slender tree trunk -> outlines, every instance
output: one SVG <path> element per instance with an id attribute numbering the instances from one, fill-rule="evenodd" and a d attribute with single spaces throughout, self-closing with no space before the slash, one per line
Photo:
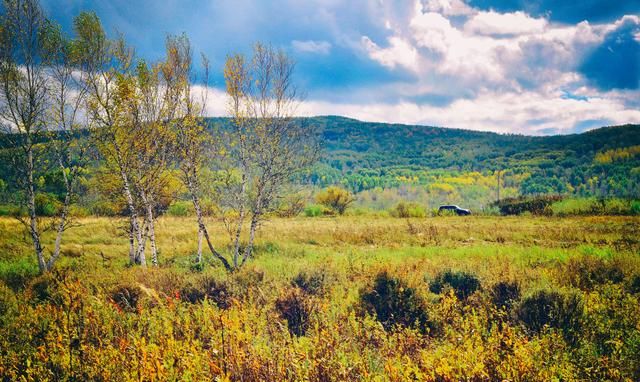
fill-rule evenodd
<path id="1" fill-rule="evenodd" d="M 255 235 L 257 228 L 259 222 L 260 212 L 254 211 L 252 214 L 250 228 L 249 237 L 247 245 L 244 252 L 241 264 L 241 267 L 250 256 L 252 252 L 254 243 Z"/>
<path id="2" fill-rule="evenodd" d="M 203 231 L 198 226 L 198 241 L 197 254 L 196 261 L 198 264 L 202 263 L 202 255 L 203 235 Z"/>
<path id="3" fill-rule="evenodd" d="M 236 230 L 234 239 L 234 243 L 233 262 L 235 268 L 238 268 L 239 264 L 238 260 L 240 256 L 240 240 L 242 232 L 242 228 L 244 221 L 245 217 L 245 213 L 244 208 L 241 208 L 239 212 L 239 216 L 236 223 Z"/>
<path id="4" fill-rule="evenodd" d="M 143 192 L 141 195 L 146 211 L 146 221 L 148 232 L 148 237 L 150 241 L 152 260 L 152 264 L 157 267 L 159 265 L 157 248 L 155 234 L 155 226 L 153 212 L 153 208 L 152 204 L 146 194 Z"/>
<path id="5" fill-rule="evenodd" d="M 136 263 L 135 239 L 135 235 L 133 226 L 133 222 L 130 215 L 129 227 L 128 231 L 129 239 L 129 251 L 130 265 L 135 265 Z"/>
<path id="6" fill-rule="evenodd" d="M 144 224 L 141 230 L 142 234 L 142 241 L 139 246 L 140 253 L 140 257 L 144 263 L 142 264 L 146 267 L 146 244 L 149 234 L 149 227 L 146 223 L 146 219 L 145 218 L 144 223 Z"/>
<path id="7" fill-rule="evenodd" d="M 47 268 L 51 269 L 59 257 L 60 255 L 62 238 L 67 222 L 67 218 L 72 198 L 75 175 L 70 180 L 63 163 L 62 159 L 59 159 L 60 169 L 61 169 L 66 190 L 64 202 L 57 226 L 55 244 L 53 253 L 47 264 Z"/>
<path id="8" fill-rule="evenodd" d="M 199 230 L 206 241 L 209 248 L 211 252 L 223 265 L 228 272 L 232 272 L 234 269 L 229 263 L 225 257 L 216 250 L 211 241 L 205 224 L 200 203 L 198 196 L 198 188 L 196 184 L 191 175 L 187 175 L 187 186 L 190 192 L 192 200 L 196 214 Z"/>
<path id="9" fill-rule="evenodd" d="M 27 153 L 27 188 L 28 198 L 27 205 L 29 217 L 29 228 L 37 258 L 40 272 L 43 273 L 47 271 L 47 265 L 44 258 L 43 248 L 42 247 L 36 212 L 35 197 L 35 191 L 33 175 L 34 170 L 33 153 L 30 148 Z"/>
<path id="10" fill-rule="evenodd" d="M 245 217 L 244 198 L 245 200 L 247 177 L 246 172 L 242 174 L 240 195 L 239 216 L 238 216 L 234 242 L 233 260 L 234 268 L 238 269 L 239 265 L 238 262 L 240 254 L 240 239 L 242 231 L 242 227 L 244 222 Z"/>
<path id="11" fill-rule="evenodd" d="M 229 263 L 225 257 L 216 250 L 211 241 L 203 219 L 202 213 L 200 209 L 199 202 L 197 197 L 194 198 L 194 207 L 196 208 L 196 212 L 198 221 L 199 228 L 201 231 L 206 241 L 209 248 L 212 253 L 218 260 L 222 262 L 223 265 L 227 271 L 232 272 L 234 269 Z"/>
<path id="12" fill-rule="evenodd" d="M 130 222 L 133 233 L 138 244 L 134 257 L 135 259 L 135 263 L 146 267 L 146 258 L 144 253 L 145 245 L 139 225 L 137 212 L 129 184 L 128 176 L 122 168 L 120 171 L 121 178 L 123 182 L 123 193 L 125 196 L 130 215 Z"/>
<path id="13" fill-rule="evenodd" d="M 65 198 L 61 213 L 59 217 L 53 254 L 49 260 L 47 266 L 48 270 L 52 269 L 54 264 L 60 256 L 62 237 L 64 232 L 71 200 L 71 192 L 68 188 Z"/>
<path id="14" fill-rule="evenodd" d="M 501 173 L 500 169 L 497 173 L 497 198 L 498 204 L 500 201 L 500 195 L 501 177 Z"/>
<path id="15" fill-rule="evenodd" d="M 244 252 L 241 264 L 241 267 L 250 256 L 252 252 L 255 238 L 255 235 L 262 212 L 265 189 L 263 184 L 260 184 L 257 190 L 256 201 L 255 205 L 252 211 L 250 227 L 249 236 L 248 242 Z"/>

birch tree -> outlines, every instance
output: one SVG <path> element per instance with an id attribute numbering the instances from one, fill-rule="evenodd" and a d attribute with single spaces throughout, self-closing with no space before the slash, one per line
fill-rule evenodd
<path id="1" fill-rule="evenodd" d="M 79 56 L 79 68 L 87 95 L 86 107 L 90 125 L 94 132 L 94 141 L 105 161 L 105 166 L 118 175 L 121 184 L 122 194 L 126 202 L 129 215 L 129 258 L 131 264 L 146 265 L 144 228 L 139 220 L 138 209 L 131 181 L 131 170 L 135 149 L 130 130 L 132 123 L 130 109 L 130 99 L 134 94 L 131 78 L 131 69 L 133 61 L 133 50 L 126 45 L 123 38 L 112 40 L 108 38 L 97 16 L 90 12 L 84 12 L 75 18 L 74 25 L 77 37 L 75 48 Z"/>
<path id="2" fill-rule="evenodd" d="M 80 37 L 84 60 L 82 69 L 89 95 L 88 109 L 96 131 L 97 143 L 108 167 L 119 174 L 123 195 L 128 205 L 130 225 L 130 263 L 146 265 L 145 249 L 149 242 L 152 264 L 157 266 L 159 249 L 156 240 L 155 219 L 160 196 L 171 178 L 170 164 L 175 145 L 175 133 L 172 127 L 182 96 L 184 85 L 178 72 L 182 69 L 170 50 L 174 46 L 167 43 L 167 60 L 149 65 L 145 60 L 135 60 L 133 51 L 127 47 L 122 37 L 116 40 L 108 40 L 95 14 L 85 13 L 76 18 L 76 28 Z"/>
<path id="3" fill-rule="evenodd" d="M 173 126 L 181 99 L 184 85 L 176 77 L 179 63 L 172 59 L 170 51 L 171 45 L 167 43 L 168 56 L 167 60 L 153 65 L 148 65 L 143 61 L 139 62 L 135 71 L 134 92 L 129 110 L 132 125 L 131 130 L 134 147 L 132 166 L 132 182 L 143 207 L 145 215 L 144 221 L 150 245 L 153 265 L 158 266 L 158 251 L 155 234 L 155 212 L 162 191 L 171 179 L 172 174 L 169 169 L 175 149 L 175 132 Z"/>
<path id="4" fill-rule="evenodd" d="M 212 156 L 215 152 L 215 140 L 207 131 L 204 116 L 207 101 L 206 88 L 208 82 L 209 64 L 207 58 L 202 56 L 203 77 L 205 89 L 201 92 L 195 92 L 193 88 L 193 62 L 191 46 L 187 36 L 169 36 L 167 43 L 167 61 L 173 69 L 172 77 L 180 90 L 179 105 L 177 109 L 175 121 L 175 128 L 177 140 L 177 156 L 181 173 L 181 179 L 186 187 L 190 196 L 196 216 L 198 228 L 198 249 L 196 263 L 202 264 L 202 242 L 204 238 L 212 255 L 224 266 L 227 271 L 232 271 L 231 265 L 224 255 L 217 250 L 212 242 L 205 222 L 200 198 L 202 194 L 200 171 L 207 161 L 207 157 Z"/>
<path id="5" fill-rule="evenodd" d="M 234 210 L 233 219 L 229 224 L 233 232 L 233 243 L 232 264 L 235 269 L 240 268 L 252 254 L 257 230 L 268 212 L 272 211 L 281 197 L 285 186 L 294 174 L 316 161 L 319 153 L 316 132 L 312 126 L 306 124 L 304 119 L 294 119 L 301 97 L 293 78 L 295 64 L 284 51 L 259 43 L 254 46 L 252 57 L 248 60 L 242 55 L 236 54 L 227 59 L 225 69 L 226 88 L 229 98 L 229 112 L 232 118 L 231 134 L 227 134 L 226 144 L 231 162 L 240 176 L 228 207 Z M 248 222 L 248 231 L 243 241 L 244 224 Z"/>
<path id="6" fill-rule="evenodd" d="M 84 112 L 82 107 L 85 100 L 86 90 L 82 85 L 76 73 L 76 58 L 74 54 L 73 41 L 64 36 L 60 26 L 49 22 L 46 26 L 43 34 L 44 38 L 44 60 L 49 78 L 49 111 L 47 115 L 47 120 L 51 129 L 55 131 L 54 139 L 51 140 L 50 145 L 54 152 L 55 165 L 61 173 L 65 189 L 62 205 L 54 227 L 56 232 L 55 242 L 51 257 L 46 265 L 50 269 L 59 257 L 63 233 L 69 225 L 69 210 L 71 205 L 78 193 L 78 185 L 81 174 L 87 162 L 87 140 L 80 137 L 79 133 L 86 125 L 80 122 Z"/>
<path id="7" fill-rule="evenodd" d="M 0 115 L 2 131 L 17 150 L 12 159 L 12 165 L 17 175 L 18 187 L 24 194 L 24 202 L 26 209 L 26 217 L 18 216 L 29 232 L 37 259 L 40 272 L 46 272 L 50 266 L 45 258 L 42 240 L 42 222 L 36 212 L 36 199 L 37 187 L 35 179 L 38 152 L 37 145 L 46 130 L 47 100 L 47 75 L 43 61 L 43 33 L 48 21 L 36 0 L 4 0 L 1 25 L 0 64 Z"/>

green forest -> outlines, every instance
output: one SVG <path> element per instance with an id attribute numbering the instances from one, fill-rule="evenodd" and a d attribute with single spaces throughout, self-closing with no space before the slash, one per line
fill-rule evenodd
<path id="1" fill-rule="evenodd" d="M 477 208 L 497 199 L 498 175 L 503 196 L 547 194 L 562 194 L 598 197 L 636 197 L 640 191 L 640 125 L 605 127 L 581 134 L 541 137 L 510 135 L 433 127 L 361 122 L 341 117 L 320 117 L 313 120 L 322 127 L 326 154 L 321 162 L 307 178 L 311 183 L 321 185 L 340 184 L 356 193 L 388 188 L 423 189 L 431 191 L 431 197 L 446 198 L 450 201 L 461 200 Z"/>
<path id="2" fill-rule="evenodd" d="M 525 136 L 435 127 L 363 122 L 343 117 L 325 116 L 297 119 L 298 124 L 318 132 L 322 148 L 320 159 L 314 166 L 294 175 L 291 193 L 308 204 L 313 204 L 313 193 L 327 187 L 337 185 L 348 190 L 355 195 L 354 205 L 361 211 L 387 211 L 402 202 L 416 203 L 429 210 L 446 203 L 456 203 L 473 209 L 478 212 L 491 210 L 491 206 L 499 199 L 543 195 L 562 195 L 568 198 L 635 200 L 640 193 L 640 125 L 605 127 L 579 134 L 551 136 Z M 118 207 L 109 200 L 109 186 L 99 181 L 103 165 L 97 152 L 86 152 L 91 159 L 82 170 L 83 189 L 77 210 L 83 214 L 104 215 L 118 214 Z M 10 158 L 16 153 L 7 141 L 3 139 L 0 151 L 3 160 L 0 165 L 1 214 L 10 214 L 12 201 L 16 194 Z M 45 204 L 63 198 L 64 190 L 61 173 L 55 165 L 37 175 L 42 189 L 40 200 Z M 164 212 L 183 214 L 180 191 L 165 195 Z M 230 119 L 226 118 L 209 118 L 207 131 L 214 137 L 221 131 L 229 130 Z M 50 132 L 39 137 L 43 146 L 51 139 L 56 139 L 56 132 Z M 87 140 L 88 134 L 78 131 L 72 139 Z M 52 156 L 41 160 L 55 164 Z"/>

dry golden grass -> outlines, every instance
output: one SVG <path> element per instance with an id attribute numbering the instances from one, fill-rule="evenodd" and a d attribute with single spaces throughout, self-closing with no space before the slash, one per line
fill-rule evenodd
<path id="1" fill-rule="evenodd" d="M 162 217 L 157 224 L 161 268 L 128 267 L 128 244 L 123 230 L 124 220 L 101 218 L 82 218 L 67 232 L 56 276 L 32 279 L 29 269 L 37 269 L 26 237 L 15 220 L 0 218 L 0 275 L 13 291 L 0 283 L 0 345 L 0 374 L 12 379 L 41 380 L 81 379 L 88 380 L 249 380 L 352 380 L 403 381 L 408 379 L 442 381 L 471 380 L 632 380 L 640 375 L 640 358 L 640 307 L 637 296 L 626 290 L 634 274 L 640 274 L 639 243 L 640 217 L 545 218 L 541 217 L 447 217 L 411 219 L 348 216 L 344 217 L 275 219 L 265 222 L 258 236 L 256 254 L 241 272 L 229 276 L 209 255 L 204 271 L 192 268 L 197 236 L 193 218 Z M 539 335 L 527 332 L 513 313 L 498 312 L 491 302 L 491 286 L 501 281 L 515 281 L 520 285 L 523 298 L 538 290 L 577 291 L 584 302 L 585 329 L 579 345 L 568 344 L 554 329 Z M 438 324 L 438 333 L 423 334 L 408 327 L 386 332 L 377 321 L 360 310 L 360 295 L 381 271 L 399 278 L 424 299 L 429 318 Z M 436 295 L 429 291 L 429 282 L 448 269 L 472 273 L 480 280 L 481 288 L 465 302 L 457 300 L 454 294 Z M 291 295 L 300 297 L 311 315 L 305 336 L 291 336 L 277 303 Z M 227 286 L 232 306 L 225 311 L 210 302 L 192 304 L 185 299 L 211 277 Z M 292 293 L 291 280 L 300 273 L 321 273 L 326 293 L 320 296 Z M 622 270 L 624 282 L 599 281 L 585 285 L 584 272 L 608 271 L 609 267 Z M 225 250 L 229 238 L 221 223 L 211 218 L 208 225 L 217 246 Z M 137 291 L 140 301 L 136 309 L 123 309 L 114 290 Z M 47 234 L 44 245 L 51 246 L 52 235 Z"/>

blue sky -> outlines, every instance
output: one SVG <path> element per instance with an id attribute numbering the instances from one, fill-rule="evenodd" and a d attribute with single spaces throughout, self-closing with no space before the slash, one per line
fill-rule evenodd
<path id="1" fill-rule="evenodd" d="M 399 1 L 373 0 L 276 0 L 270 1 L 236 0 L 43 0 L 43 7 L 69 31 L 73 17 L 83 10 L 95 10 L 109 32 L 122 32 L 141 58 L 156 60 L 162 58 L 165 35 L 187 32 L 196 51 L 202 51 L 211 59 L 213 72 L 208 109 L 211 115 L 225 115 L 225 105 L 221 69 L 226 55 L 235 52 L 248 52 L 255 41 L 263 41 L 284 49 L 297 61 L 297 79 L 307 94 L 299 109 L 301 115 L 343 115 L 364 120 L 432 125 L 528 134 L 573 133 L 604 125 L 640 122 L 640 1 L 582 0 L 409 0 Z"/>

